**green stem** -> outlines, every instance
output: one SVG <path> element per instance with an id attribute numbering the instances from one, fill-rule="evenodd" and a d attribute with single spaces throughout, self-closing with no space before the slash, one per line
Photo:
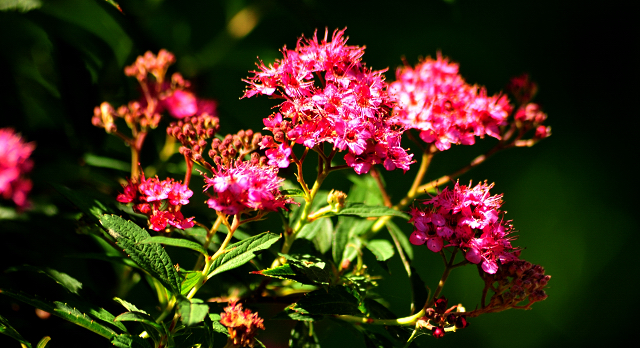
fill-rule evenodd
<path id="1" fill-rule="evenodd" d="M 424 308 L 419 312 L 411 316 L 395 319 L 375 319 L 371 318 L 348 315 L 336 315 L 335 317 L 344 321 L 353 323 L 366 324 L 376 325 L 395 326 L 411 326 L 415 324 L 417 320 L 425 315 L 425 310 Z"/>
<path id="2" fill-rule="evenodd" d="M 430 307 L 440 295 L 441 292 L 452 269 L 454 269 L 453 265 L 458 249 L 457 248 L 453 251 L 448 263 L 445 258 L 443 250 L 439 251 L 441 255 L 445 261 L 445 269 L 437 287 L 432 298 L 428 302 L 426 307 Z"/>

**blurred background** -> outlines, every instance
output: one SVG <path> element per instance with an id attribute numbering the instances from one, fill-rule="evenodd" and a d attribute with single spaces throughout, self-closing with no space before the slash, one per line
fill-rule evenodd
<path id="1" fill-rule="evenodd" d="M 119 141 L 90 124 L 94 107 L 106 100 L 116 106 L 138 97 L 135 81 L 124 76 L 122 69 L 142 53 L 164 48 L 176 54 L 177 62 L 172 71 L 179 71 L 191 81 L 198 96 L 217 100 L 223 134 L 262 126 L 261 119 L 269 115 L 275 102 L 266 98 L 241 99 L 245 78 L 258 59 L 271 63 L 285 44 L 293 49 L 299 36 L 346 27 L 350 45 L 367 46 L 363 60 L 373 69 L 389 68 L 386 79 L 391 82 L 403 58 L 410 64 L 439 52 L 459 63 L 462 76 L 469 82 L 486 86 L 490 94 L 503 90 L 511 77 L 526 73 L 540 86 L 536 100 L 547 114 L 553 135 L 533 147 L 502 152 L 462 177 L 461 182 L 488 180 L 496 183 L 493 193 L 504 192 L 505 208 L 519 233 L 518 245 L 526 248 L 521 257 L 543 266 L 552 277 L 546 301 L 534 305 L 531 311 L 508 311 L 471 320 L 470 327 L 435 342 L 423 338 L 423 345 L 465 344 L 488 347 L 592 346 L 624 342 L 636 325 L 637 285 L 636 245 L 638 184 L 633 182 L 636 173 L 638 116 L 638 13 L 626 2 L 443 0 L 399 1 L 272 0 L 180 1 L 146 0 L 116 2 L 96 0 L 0 0 L 0 127 L 13 127 L 30 141 L 36 141 L 32 217 L 30 222 L 4 208 L 0 215 L 0 269 L 45 257 L 44 251 L 59 238 L 68 238 L 65 249 L 91 248 L 79 237 L 74 240 L 74 226 L 64 217 L 72 208 L 51 188 L 50 183 L 91 185 L 111 194 L 125 173 L 98 167 L 97 155 L 127 164 L 129 152 Z M 29 323 L 36 318 L 32 308 L 24 304 L 19 316 L 13 302 L 0 296 L 0 310 L 28 340 L 35 343 L 44 335 L 53 336 L 52 347 L 61 346 L 71 332 L 85 331 L 53 318 L 39 328 Z M 428 175 L 433 179 L 466 163 L 495 144 L 489 138 L 472 147 L 457 146 L 435 158 Z M 389 308 L 400 316 L 407 315 L 409 290 L 397 255 L 391 262 L 392 275 L 380 281 L 382 294 L 390 294 Z M 475 303 L 478 293 L 465 291 L 478 285 L 472 268 L 453 275 L 443 293 L 454 303 Z M 318 327 L 319 333 L 333 346 L 365 347 L 362 340 L 338 329 Z M 434 288 L 441 270 L 433 271 L 427 249 L 416 250 L 415 264 L 422 278 Z M 412 179 L 410 173 L 384 173 L 392 195 Z M 76 272 L 92 273 L 105 265 L 97 262 Z M 17 346 L 10 338 L 0 335 L 0 347 Z M 335 177 L 336 185 L 346 190 L 344 177 Z M 160 147 L 165 138 L 159 136 L 155 144 Z M 87 340 L 96 339 L 87 331 Z"/>

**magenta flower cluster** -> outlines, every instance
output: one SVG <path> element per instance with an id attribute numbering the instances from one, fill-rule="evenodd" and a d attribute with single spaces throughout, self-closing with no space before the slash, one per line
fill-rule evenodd
<path id="1" fill-rule="evenodd" d="M 284 57 L 267 66 L 262 62 L 257 65 L 260 70 L 246 80 L 249 85 L 243 97 L 251 97 L 258 94 L 267 95 L 285 100 L 279 105 L 279 112 L 264 120 L 265 129 L 270 130 L 274 135 L 265 138 L 261 147 L 270 149 L 267 155 L 272 163 L 282 167 L 288 166 L 290 153 L 289 146 L 294 143 L 301 144 L 308 148 L 313 148 L 323 143 L 330 143 L 336 151 L 347 151 L 344 159 L 358 174 L 367 173 L 373 164 L 383 164 L 388 171 L 398 168 L 407 171 L 413 158 L 399 145 L 403 128 L 394 127 L 390 117 L 391 108 L 395 105 L 394 99 L 388 93 L 383 73 L 387 70 L 375 71 L 367 68 L 361 59 L 364 52 L 364 47 L 346 45 L 347 39 L 344 35 L 344 30 L 335 30 L 330 42 L 327 31 L 319 43 L 316 32 L 311 39 L 299 38 L 295 50 L 281 49 Z"/>
<path id="2" fill-rule="evenodd" d="M 293 202 L 278 190 L 284 179 L 277 176 L 278 168 L 261 162 L 258 157 L 254 157 L 249 161 L 235 160 L 229 166 L 219 165 L 211 178 L 205 175 L 205 191 L 212 187 L 215 194 L 207 202 L 208 206 L 213 209 L 229 215 L 235 215 L 247 210 L 257 210 L 276 211 L 280 208 L 285 208 L 285 204 Z"/>
<path id="3" fill-rule="evenodd" d="M 124 188 L 124 193 L 117 196 L 117 201 L 123 203 L 133 203 L 133 211 L 139 213 L 146 215 L 149 219 L 149 228 L 158 231 L 163 231 L 170 225 L 180 229 L 190 228 L 194 226 L 193 217 L 189 218 L 185 218 L 180 210 L 181 206 L 189 203 L 189 199 L 193 193 L 187 186 L 170 178 L 160 181 L 157 177 L 145 179 L 144 174 L 138 183 L 130 181 Z"/>
<path id="4" fill-rule="evenodd" d="M 19 134 L 15 133 L 13 129 L 3 127 L 0 131 L 0 195 L 5 199 L 11 199 L 20 210 L 26 208 L 29 204 L 27 196 L 32 187 L 32 182 L 27 176 L 33 166 L 33 161 L 29 158 L 35 147 L 35 143 L 26 143 Z"/>
<path id="5" fill-rule="evenodd" d="M 414 224 L 415 230 L 410 237 L 410 242 L 415 245 L 426 245 L 432 252 L 440 252 L 444 246 L 458 247 L 465 252 L 465 258 L 470 262 L 480 265 L 486 273 L 495 274 L 498 269 L 498 262 L 503 263 L 518 260 L 519 250 L 511 246 L 512 235 L 512 227 L 508 221 L 504 221 L 499 209 L 502 204 L 502 194 L 492 196 L 488 193 L 494 184 L 488 185 L 484 182 L 473 187 L 456 184 L 453 189 L 446 188 L 436 196 L 423 203 L 429 207 L 423 208 L 413 207 L 410 212 L 411 218 L 409 222 Z"/>
<path id="6" fill-rule="evenodd" d="M 485 134 L 500 139 L 499 126 L 506 125 L 507 119 L 513 108 L 505 95 L 488 96 L 485 88 L 467 84 L 460 75 L 458 64 L 450 62 L 439 54 L 436 60 L 429 58 L 417 64 L 414 68 L 408 66 L 400 67 L 396 72 L 397 81 L 390 84 L 390 92 L 398 98 L 398 105 L 394 108 L 393 113 L 399 123 L 408 129 L 412 128 L 420 131 L 420 138 L 427 143 L 433 143 L 441 151 L 448 150 L 452 144 L 474 145 L 476 136 L 483 138 Z"/>

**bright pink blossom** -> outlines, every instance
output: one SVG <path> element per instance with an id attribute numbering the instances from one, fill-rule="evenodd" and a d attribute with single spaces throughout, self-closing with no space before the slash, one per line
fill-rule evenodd
<path id="1" fill-rule="evenodd" d="M 467 260 L 475 264 L 479 264 L 486 273 L 493 274 L 497 271 L 500 265 L 517 259 L 519 251 L 511 245 L 512 237 L 512 227 L 509 221 L 505 221 L 500 217 L 504 214 L 499 209 L 502 204 L 502 195 L 490 195 L 489 190 L 494 186 L 482 183 L 473 187 L 456 184 L 453 189 L 446 188 L 441 192 L 424 203 L 428 207 L 423 209 L 414 207 L 409 212 L 412 217 L 409 222 L 414 224 L 415 229 L 410 238 L 410 242 L 415 245 L 421 245 L 426 244 L 431 251 L 438 252 L 444 247 L 451 246 L 461 248 L 464 252 Z"/>
<path id="2" fill-rule="evenodd" d="M 129 180 L 122 194 L 117 195 L 117 201 L 123 203 L 133 203 L 133 210 L 138 213 L 146 215 L 149 219 L 149 228 L 157 231 L 161 231 L 166 229 L 168 225 L 181 229 L 190 228 L 194 226 L 193 217 L 185 218 L 180 210 L 181 206 L 189 203 L 189 199 L 193 193 L 187 186 L 178 181 L 177 182 L 170 178 L 160 181 L 157 177 L 153 178 L 145 178 L 143 173 L 139 183 L 133 182 Z"/>
<path id="3" fill-rule="evenodd" d="M 247 210 L 260 210 L 275 211 L 280 208 L 285 208 L 285 204 L 293 202 L 278 190 L 284 179 L 277 176 L 278 168 L 269 164 L 263 165 L 249 161 L 236 160 L 231 166 L 219 166 L 211 178 L 205 175 L 205 191 L 213 187 L 214 194 L 207 201 L 208 206 L 213 209 L 229 215 L 237 214 Z"/>
<path id="4" fill-rule="evenodd" d="M 35 143 L 26 143 L 19 134 L 15 133 L 13 129 L 3 127 L 0 131 L 0 195 L 5 199 L 11 199 L 19 209 L 24 209 L 29 205 L 27 196 L 32 187 L 31 180 L 26 177 L 31 170 L 33 166 L 33 161 L 29 158 L 35 147 Z"/>
<path id="5" fill-rule="evenodd" d="M 501 95 L 489 96 L 484 88 L 467 84 L 458 73 L 458 65 L 438 54 L 436 60 L 429 58 L 419 63 L 415 67 L 405 66 L 398 69 L 396 75 L 396 81 L 390 84 L 389 92 L 398 98 L 398 103 L 393 112 L 397 122 L 407 129 L 412 128 L 419 130 L 421 139 L 428 143 L 433 143 L 441 151 L 448 150 L 452 144 L 474 145 L 476 136 L 481 138 L 487 135 L 500 139 L 499 126 L 505 125 L 512 108 L 507 98 Z"/>
<path id="6" fill-rule="evenodd" d="M 273 164 L 281 157 L 278 143 L 293 142 L 311 148 L 324 143 L 330 143 L 337 151 L 346 151 L 345 160 L 358 174 L 367 173 L 374 164 L 382 164 L 388 170 L 401 169 L 406 171 L 413 162 L 412 157 L 400 145 L 402 127 L 396 127 L 389 114 L 396 101 L 387 92 L 387 84 L 384 80 L 384 70 L 376 71 L 367 68 L 361 60 L 364 51 L 363 47 L 349 46 L 343 30 L 336 30 L 330 41 L 326 30 L 323 39 L 319 41 L 316 32 L 311 39 L 299 38 L 295 50 L 282 49 L 283 58 L 268 66 L 260 61 L 254 75 L 245 80 L 249 85 L 243 97 L 251 97 L 258 94 L 278 96 L 285 100 L 279 106 L 279 112 L 264 120 L 265 129 L 273 131 L 275 142 L 266 145 L 277 150 L 267 153 Z M 278 160 L 279 165 L 284 164 L 284 160 Z M 322 84 L 316 83 L 317 78 Z"/>

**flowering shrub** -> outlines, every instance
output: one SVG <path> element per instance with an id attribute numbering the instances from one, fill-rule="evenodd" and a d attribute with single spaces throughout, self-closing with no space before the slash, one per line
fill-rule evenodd
<path id="1" fill-rule="evenodd" d="M 148 51 L 124 71 L 138 81 L 142 97 L 116 109 L 107 102 L 95 107 L 92 124 L 120 138 L 131 150 L 131 171 L 110 203 L 94 200 L 60 186 L 58 190 L 82 211 L 81 230 L 101 240 L 107 257 L 143 274 L 157 296 L 157 305 L 148 312 L 116 296 L 125 311 L 117 316 L 78 297 L 68 302 L 52 302 L 3 287 L 0 292 L 89 329 L 118 347 L 203 347 L 224 346 L 215 337 L 227 336 L 224 347 L 264 347 L 257 330 L 269 330 L 277 321 L 295 323 L 289 342 L 290 347 L 320 347 L 313 325 L 326 317 L 357 328 L 368 346 L 410 346 L 421 334 L 439 338 L 468 326 L 472 317 L 508 309 L 527 309 L 547 297 L 545 289 L 550 278 L 542 267 L 521 259 L 522 249 L 514 244 L 516 231 L 501 209 L 503 197 L 487 181 L 466 186 L 454 180 L 502 149 L 532 145 L 551 134 L 543 111 L 532 100 L 538 87 L 525 76 L 515 78 L 508 87 L 517 102 L 514 106 L 505 93 L 490 96 L 484 87 L 468 85 L 460 75 L 457 64 L 440 55 L 397 70 L 395 82 L 386 83 L 383 70 L 373 70 L 363 63 L 364 47 L 348 45 L 344 29 L 299 39 L 294 50 L 282 49 L 283 57 L 268 65 L 260 61 L 247 80 L 243 99 L 264 95 L 277 100 L 276 111 L 262 120 L 266 135 L 249 129 L 226 135 L 219 134 L 224 115 L 217 115 L 216 102 L 198 97 L 180 73 L 167 74 L 176 57 L 163 49 L 156 55 Z M 28 158 L 34 147 L 9 130 L 0 130 L 0 191 L 22 209 L 31 184 L 24 176 L 33 166 Z M 372 270 L 376 260 L 383 265 L 397 253 L 413 286 L 402 296 L 412 297 L 411 309 L 399 317 L 384 307 L 384 295 L 376 290 L 381 277 Z M 456 145 L 473 145 L 485 135 L 495 139 L 495 146 L 455 172 L 430 181 L 424 179 L 432 158 Z M 462 266 L 476 267 L 484 286 L 475 303 L 449 305 L 444 286 L 451 271 Z M 147 137 L 154 129 L 166 126 L 166 139 L 157 164 L 180 157 L 179 178 L 161 177 L 141 151 Z M 434 288 L 427 287 L 412 267 L 413 254 L 420 252 L 441 254 L 445 270 Z M 399 170 L 414 179 L 404 196 L 394 204 L 386 189 L 380 167 L 388 171 Z M 339 170 L 358 174 L 349 193 L 322 188 L 326 178 Z M 281 222 L 282 231 L 248 234 L 268 218 Z M 251 309 L 263 302 L 278 306 L 279 314 L 262 317 Z M 189 251 L 193 264 L 174 264 L 171 258 L 176 247 Z M 216 281 L 231 273 L 238 279 L 236 285 L 223 287 Z M 77 281 L 67 274 L 56 281 L 68 289 Z M 254 267 L 249 283 L 238 285 L 249 264 Z M 317 167 L 317 176 L 311 181 L 303 167 Z M 403 231 L 404 226 L 414 229 L 408 237 Z M 414 141 L 413 151 L 404 144 Z M 11 335 L 25 344 L 19 334 Z"/>

